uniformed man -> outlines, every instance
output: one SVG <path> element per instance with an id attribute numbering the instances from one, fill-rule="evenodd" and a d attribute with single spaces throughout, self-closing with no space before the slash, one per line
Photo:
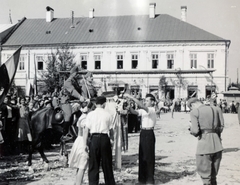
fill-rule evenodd
<path id="1" fill-rule="evenodd" d="M 100 160 L 102 163 L 102 167 L 104 175 L 105 185 L 115 185 L 115 183 L 112 166 L 112 151 L 111 146 L 110 137 L 113 138 L 113 134 L 112 130 L 113 124 L 113 118 L 111 114 L 104 109 L 106 104 L 106 97 L 100 96 L 96 98 L 96 109 L 88 114 L 86 118 L 86 124 L 85 129 L 84 140 L 85 146 L 87 143 L 87 138 L 89 131 L 91 135 L 91 141 L 89 145 L 89 185 L 99 185 L 99 174 Z"/>
<path id="2" fill-rule="evenodd" d="M 84 76 L 83 77 L 83 78 L 81 82 L 82 88 L 82 96 L 86 99 L 88 99 L 93 98 L 97 96 L 97 92 L 94 86 L 93 85 L 93 76 L 91 72 L 89 72 Z"/>
<path id="3" fill-rule="evenodd" d="M 69 78 L 64 82 L 64 84 L 63 88 L 69 92 L 71 96 L 72 96 L 78 99 L 82 102 L 84 101 L 84 97 L 81 94 L 81 87 L 80 89 L 77 79 L 78 72 L 82 69 L 78 66 L 75 66 L 71 69 Z"/>
<path id="4" fill-rule="evenodd" d="M 219 107 L 207 105 L 202 104 L 197 98 L 192 98 L 188 100 L 188 106 L 191 110 L 190 114 L 191 122 L 190 133 L 196 137 L 198 137 L 198 142 L 196 154 L 196 159 L 197 171 L 203 181 L 204 185 L 217 185 L 216 179 L 220 165 L 222 157 L 222 151 L 223 149 L 221 141 L 221 136 L 220 136 L 224 126 L 224 122 L 223 115 Z"/>

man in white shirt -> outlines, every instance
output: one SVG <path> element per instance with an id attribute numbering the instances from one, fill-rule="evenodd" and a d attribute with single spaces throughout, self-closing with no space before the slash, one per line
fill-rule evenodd
<path id="1" fill-rule="evenodd" d="M 111 144 L 109 136 L 113 138 L 112 126 L 113 128 L 113 118 L 111 114 L 104 109 L 106 104 L 106 97 L 101 96 L 96 98 L 96 109 L 88 114 L 86 118 L 86 122 L 84 138 L 84 143 L 86 146 L 88 133 L 92 134 L 91 135 L 91 141 L 89 145 L 89 185 L 99 185 L 99 174 L 100 160 L 102 163 L 102 167 L 104 175 L 105 185 L 115 185 L 115 183 L 112 166 L 112 153 Z"/>
<path id="2" fill-rule="evenodd" d="M 154 106 L 155 106 L 155 97 L 151 94 L 147 94 L 145 100 L 145 105 L 143 105 L 140 101 L 128 94 L 124 94 L 124 97 L 127 97 L 135 101 L 139 107 L 139 109 L 135 110 L 130 107 L 130 112 L 139 116 L 141 116 L 142 119 L 140 136 L 139 149 L 139 166 L 138 179 L 140 183 L 147 184 L 154 184 L 154 178 L 155 156 L 155 139 L 154 128 L 156 124 L 157 117 Z"/>

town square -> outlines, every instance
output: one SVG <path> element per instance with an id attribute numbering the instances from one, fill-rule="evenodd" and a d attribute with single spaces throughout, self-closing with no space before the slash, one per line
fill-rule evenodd
<path id="1" fill-rule="evenodd" d="M 205 4 L 199 0 L 194 2 L 169 0 L 121 0 L 72 0 L 68 2 L 52 0 L 32 1 L 0 0 L 0 184 L 70 184 L 79 185 L 84 184 L 95 185 L 100 184 L 113 185 L 127 184 L 131 185 L 148 184 L 182 184 L 227 185 L 240 183 L 239 165 L 240 117 L 239 47 L 240 39 L 238 35 L 240 28 L 238 19 L 240 4 L 237 0 L 222 1 L 212 0 Z"/>

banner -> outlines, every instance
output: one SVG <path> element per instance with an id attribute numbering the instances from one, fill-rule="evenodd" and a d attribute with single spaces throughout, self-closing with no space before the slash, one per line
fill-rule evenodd
<path id="1" fill-rule="evenodd" d="M 1 105 L 5 97 L 6 96 L 15 76 L 16 71 L 18 66 L 21 49 L 23 47 L 20 47 L 6 62 L 1 65 L 0 70 L 0 105 Z"/>

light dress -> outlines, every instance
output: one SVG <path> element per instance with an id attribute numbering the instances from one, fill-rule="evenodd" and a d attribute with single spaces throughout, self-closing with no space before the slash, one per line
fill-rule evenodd
<path id="1" fill-rule="evenodd" d="M 74 142 L 71 150 L 69 155 L 69 159 L 68 163 L 69 167 L 74 168 L 85 169 L 87 168 L 88 160 L 88 154 L 85 150 L 85 148 L 83 142 L 83 137 L 82 130 L 84 126 L 85 128 L 85 123 L 87 114 L 83 113 L 80 117 L 77 123 L 78 129 L 78 136 Z"/>

